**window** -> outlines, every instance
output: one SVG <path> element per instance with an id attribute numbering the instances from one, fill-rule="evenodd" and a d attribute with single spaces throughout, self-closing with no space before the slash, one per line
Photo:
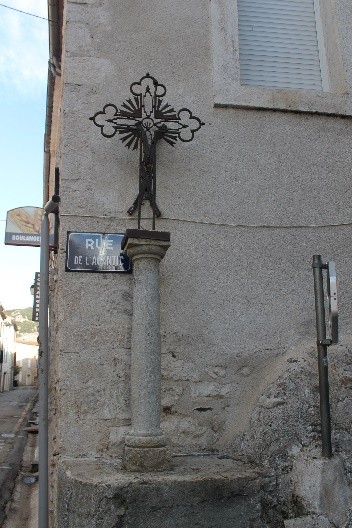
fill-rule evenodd
<path id="1" fill-rule="evenodd" d="M 323 90 L 322 78 L 314 4 L 314 0 L 238 0 L 238 15 L 240 80 L 242 85 L 249 85 L 278 88 Z"/>
<path id="2" fill-rule="evenodd" d="M 276 109 L 348 115 L 352 115 L 352 100 L 347 79 L 352 83 L 352 40 L 351 27 L 345 23 L 349 16 L 349 7 L 338 0 L 211 0 L 213 51 L 214 98 L 216 106 L 228 106 Z M 337 13 L 336 6 L 339 2 L 341 7 Z"/>

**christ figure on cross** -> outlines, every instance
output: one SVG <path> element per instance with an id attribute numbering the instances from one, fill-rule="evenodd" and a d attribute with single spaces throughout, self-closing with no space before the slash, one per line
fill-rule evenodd
<path id="1" fill-rule="evenodd" d="M 118 133 L 122 142 L 129 148 L 135 150 L 139 148 L 140 155 L 139 172 L 139 192 L 133 204 L 127 211 L 130 216 L 138 209 L 138 229 L 140 229 L 141 217 L 141 206 L 145 200 L 149 201 L 153 214 L 153 220 L 152 229 L 155 230 L 155 217 L 159 217 L 161 213 L 156 203 L 156 142 L 162 139 L 173 147 L 179 138 L 183 143 L 192 141 L 194 134 L 204 124 L 187 109 L 183 108 L 177 112 L 167 103 L 162 100 L 166 92 L 165 86 L 158 83 L 156 79 L 147 73 L 140 81 L 132 84 L 130 90 L 133 96 L 123 103 L 119 109 L 113 104 L 106 104 L 102 111 L 96 113 L 91 119 L 101 130 L 102 136 L 110 138 Z"/>

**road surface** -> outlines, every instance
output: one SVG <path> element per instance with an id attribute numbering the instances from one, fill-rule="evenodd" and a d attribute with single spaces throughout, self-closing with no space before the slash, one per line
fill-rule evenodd
<path id="1" fill-rule="evenodd" d="M 0 527 L 3 524 L 5 515 L 5 507 L 12 494 L 16 477 L 20 467 L 27 434 L 23 429 L 27 424 L 27 418 L 37 395 L 37 389 L 30 387 L 18 387 L 11 391 L 0 393 Z"/>

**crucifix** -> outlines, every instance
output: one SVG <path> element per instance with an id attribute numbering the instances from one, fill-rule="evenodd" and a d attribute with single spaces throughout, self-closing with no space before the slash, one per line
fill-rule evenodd
<path id="1" fill-rule="evenodd" d="M 161 215 L 156 200 L 156 147 L 158 141 L 163 140 L 173 147 L 178 140 L 189 143 L 204 123 L 185 107 L 177 112 L 163 99 L 167 89 L 148 73 L 130 86 L 131 97 L 118 108 L 113 104 L 106 105 L 90 119 L 99 127 L 104 137 L 111 138 L 116 134 L 128 149 L 139 150 L 139 192 L 134 202 L 127 211 L 130 216 L 138 209 L 138 229 L 127 229 L 121 246 L 132 261 L 134 278 L 133 285 L 133 304 L 131 350 L 131 428 L 124 438 L 124 450 L 122 466 L 127 471 L 160 471 L 168 468 L 171 462 L 171 456 L 166 439 L 160 425 L 161 407 L 161 359 L 159 265 L 170 245 L 170 232 L 155 231 L 155 219 Z M 141 229 L 141 208 L 145 200 L 149 202 L 153 213 L 152 231 Z"/>
<path id="2" fill-rule="evenodd" d="M 199 130 L 204 123 L 197 117 L 193 116 L 190 110 L 183 108 L 177 112 L 163 99 L 167 89 L 148 73 L 138 81 L 131 84 L 130 89 L 132 96 L 123 103 L 119 109 L 113 104 L 106 105 L 90 119 L 100 128 L 103 136 L 109 138 L 119 134 L 119 138 L 127 148 L 135 150 L 139 149 L 139 192 L 134 202 L 127 212 L 130 216 L 138 209 L 138 229 L 140 229 L 141 219 L 141 208 L 144 201 L 149 201 L 153 214 L 152 227 L 155 231 L 155 218 L 160 217 L 161 213 L 156 202 L 156 145 L 159 140 L 163 140 L 173 147 L 178 139 L 183 142 L 189 142 L 193 140 L 195 132 Z"/>

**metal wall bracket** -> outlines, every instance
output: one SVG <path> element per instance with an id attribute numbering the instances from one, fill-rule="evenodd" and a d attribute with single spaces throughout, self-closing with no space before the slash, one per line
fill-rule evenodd
<path id="1" fill-rule="evenodd" d="M 333 342 L 332 339 L 326 339 L 318 341 L 319 344 L 325 346 L 331 346 Z"/>
<path id="2" fill-rule="evenodd" d="M 326 265 L 327 273 L 327 293 L 329 309 L 329 324 L 330 334 L 331 340 L 334 344 L 338 342 L 338 315 L 337 292 L 337 284 L 335 262 L 330 260 Z"/>

